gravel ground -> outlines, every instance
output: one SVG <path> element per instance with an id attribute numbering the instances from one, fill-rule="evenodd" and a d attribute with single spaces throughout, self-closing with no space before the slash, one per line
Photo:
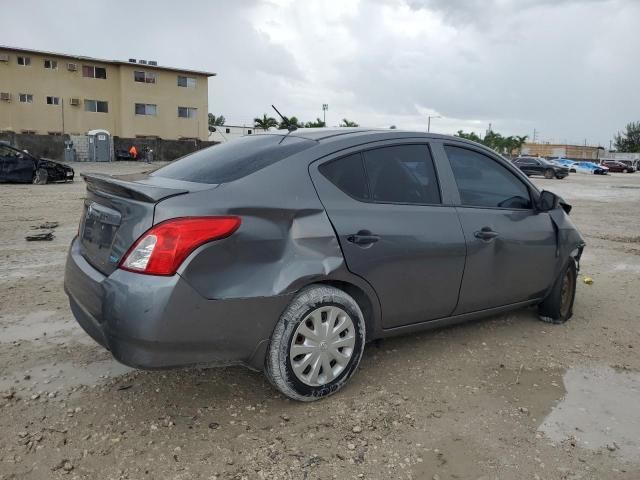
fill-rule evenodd
<path id="1" fill-rule="evenodd" d="M 460 326 L 367 345 L 359 372 L 342 392 L 322 402 L 303 404 L 283 399 L 260 374 L 240 368 L 137 372 L 115 363 L 107 352 L 92 342 L 73 321 L 62 287 L 66 250 L 77 229 L 84 192 L 83 182 L 42 186 L 0 184 L 0 479 L 141 479 L 145 478 L 190 479 L 333 479 L 639 479 L 640 467 L 640 174 L 615 174 L 604 177 L 575 174 L 564 180 L 535 179 L 536 183 L 559 194 L 575 206 L 571 216 L 588 242 L 579 279 L 574 318 L 561 327 L 541 323 L 531 308 Z M 110 165 L 82 164 L 76 170 L 125 173 L 143 170 L 148 166 L 124 162 Z M 60 223 L 51 242 L 26 242 L 24 238 L 45 221 Z M 585 275 L 593 278 L 593 285 L 584 284 Z"/>

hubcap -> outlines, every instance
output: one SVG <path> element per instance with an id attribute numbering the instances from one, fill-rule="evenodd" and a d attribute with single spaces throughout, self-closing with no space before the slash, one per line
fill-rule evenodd
<path id="1" fill-rule="evenodd" d="M 297 327 L 292 338 L 289 357 L 292 369 L 297 379 L 307 385 L 316 387 L 328 384 L 340 375 L 347 366 L 354 352 L 355 340 L 355 328 L 350 316 L 342 309 L 336 306 L 324 306 L 316 309 L 309 313 Z"/>

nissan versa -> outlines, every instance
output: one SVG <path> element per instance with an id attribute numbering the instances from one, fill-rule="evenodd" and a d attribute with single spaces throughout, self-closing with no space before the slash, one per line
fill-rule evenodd
<path id="1" fill-rule="evenodd" d="M 305 129 L 249 136 L 191 154 L 148 174 L 129 176 L 85 175 L 87 194 L 78 236 L 73 240 L 66 265 L 65 285 L 72 311 L 83 329 L 124 364 L 144 368 L 238 363 L 264 371 L 273 385 L 291 398 L 308 402 L 338 391 L 355 372 L 367 341 L 459 322 L 536 304 L 542 320 L 562 324 L 572 316 L 578 264 L 585 243 L 567 215 L 571 207 L 553 193 L 538 190 L 518 168 L 483 146 L 459 138 L 421 133 L 356 129 Z"/>

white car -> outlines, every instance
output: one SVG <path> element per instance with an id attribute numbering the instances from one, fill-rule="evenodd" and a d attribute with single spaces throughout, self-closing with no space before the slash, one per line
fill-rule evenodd
<path id="1" fill-rule="evenodd" d="M 577 173 L 593 174 L 600 175 L 604 175 L 608 174 L 609 168 L 603 165 L 596 164 L 592 162 L 580 161 L 582 162 L 575 162 L 574 167 Z"/>

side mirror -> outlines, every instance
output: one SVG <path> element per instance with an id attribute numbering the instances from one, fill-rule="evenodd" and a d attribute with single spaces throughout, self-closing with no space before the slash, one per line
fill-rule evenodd
<path id="1" fill-rule="evenodd" d="M 540 195 L 537 203 L 537 207 L 538 211 L 543 212 L 547 212 L 554 209 L 558 207 L 560 199 L 558 196 L 551 192 L 543 190 Z"/>

